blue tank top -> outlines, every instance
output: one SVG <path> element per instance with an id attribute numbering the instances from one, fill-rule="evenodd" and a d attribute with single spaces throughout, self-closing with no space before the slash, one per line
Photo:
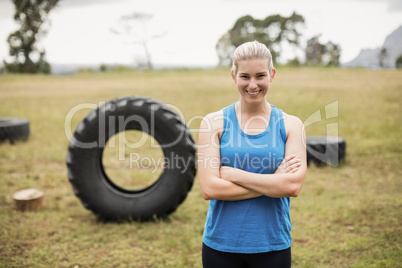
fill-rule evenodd
<path id="1" fill-rule="evenodd" d="M 290 206 L 290 198 L 272 198 L 265 195 L 260 197 L 236 201 L 210 200 L 203 236 L 203 242 L 209 247 L 219 251 L 238 253 L 259 253 L 286 249 L 291 246 L 291 224 L 289 212 Z M 282 111 L 272 105 L 271 113 L 268 126 L 263 132 L 255 135 L 246 134 L 239 126 L 235 110 L 235 102 L 233 104 L 223 109 L 224 121 L 224 126 L 220 142 L 221 164 L 251 172 L 265 174 L 273 174 L 284 158 L 285 144 L 287 140 Z"/>

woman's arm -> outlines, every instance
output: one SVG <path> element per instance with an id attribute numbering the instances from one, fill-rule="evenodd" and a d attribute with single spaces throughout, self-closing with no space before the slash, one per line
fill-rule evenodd
<path id="1" fill-rule="evenodd" d="M 215 199 L 220 200 L 239 200 L 257 197 L 262 195 L 262 194 L 226 180 L 221 179 L 220 174 L 220 156 L 219 137 L 222 132 L 223 126 L 223 111 L 207 115 L 202 121 L 200 126 L 197 157 L 198 161 L 198 171 L 202 193 L 205 200 Z"/>
<path id="2" fill-rule="evenodd" d="M 303 123 L 297 118 L 293 116 L 287 116 L 287 120 L 285 124 L 288 134 L 288 138 L 285 147 L 285 159 L 290 158 L 295 154 L 295 158 L 300 160 L 300 167 L 290 172 L 285 173 L 281 172 L 276 172 L 273 174 L 260 174 L 247 172 L 242 170 L 228 167 L 222 167 L 220 171 L 221 178 L 225 180 L 236 184 L 263 195 L 276 198 L 287 197 L 295 197 L 299 195 L 306 175 L 307 169 L 305 134 Z"/>

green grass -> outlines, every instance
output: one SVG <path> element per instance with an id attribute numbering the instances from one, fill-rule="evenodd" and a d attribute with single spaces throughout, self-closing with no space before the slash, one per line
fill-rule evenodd
<path id="1" fill-rule="evenodd" d="M 99 222 L 92 213 L 84 208 L 74 194 L 68 181 L 65 162 L 69 133 L 65 131 L 66 117 L 73 131 L 78 123 L 91 109 L 86 108 L 74 113 L 70 111 L 79 104 L 94 105 L 120 96 L 137 95 L 150 97 L 175 107 L 182 113 L 196 140 L 200 118 L 237 100 L 238 94 L 228 70 L 183 70 L 177 71 L 142 72 L 81 73 L 69 76 L 0 75 L 0 117 L 25 117 L 31 122 L 31 135 L 28 141 L 12 145 L 5 143 L 0 145 L 0 267 L 201 267 L 201 255 L 202 235 L 208 204 L 202 197 L 197 177 L 192 189 L 184 203 L 165 220 L 145 223 L 131 222 L 107 223 Z M 268 96 L 268 101 L 290 114 L 296 115 L 304 121 L 319 110 L 323 120 L 306 127 L 307 135 L 331 135 L 337 131 L 327 129 L 328 124 L 337 125 L 338 134 L 347 141 L 347 160 L 341 167 L 318 168 L 311 165 L 300 197 L 292 199 L 291 215 L 293 223 L 292 267 L 401 267 L 402 259 L 401 247 L 402 227 L 401 177 L 402 147 L 400 139 L 402 128 L 402 72 L 395 70 L 374 71 L 361 69 L 297 69 L 279 68 Z M 12 196 L 15 191 L 32 187 L 44 191 L 47 205 L 39 211 L 23 213 L 15 210 Z M 111 151 L 109 155 L 111 172 L 124 178 L 124 174 L 117 173 L 125 167 L 112 160 L 117 151 Z M 338 100 L 338 116 L 326 119 L 325 107 Z"/>

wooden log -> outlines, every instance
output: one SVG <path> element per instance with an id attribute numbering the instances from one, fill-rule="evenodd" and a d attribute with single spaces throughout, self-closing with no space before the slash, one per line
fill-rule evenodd
<path id="1" fill-rule="evenodd" d="M 45 205 L 45 201 L 43 192 L 39 191 L 40 190 L 29 188 L 31 189 L 26 189 L 16 192 L 13 196 L 17 210 L 24 211 L 33 211 L 37 210 Z"/>

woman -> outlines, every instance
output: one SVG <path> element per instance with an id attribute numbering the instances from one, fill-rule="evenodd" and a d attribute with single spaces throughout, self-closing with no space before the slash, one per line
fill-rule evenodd
<path id="1" fill-rule="evenodd" d="M 296 117 L 286 114 L 266 101 L 266 96 L 276 72 L 273 66 L 271 53 L 264 44 L 254 41 L 239 46 L 234 53 L 231 74 L 240 95 L 239 101 L 217 112 L 209 114 L 201 121 L 198 151 L 198 169 L 203 197 L 210 202 L 203 237 L 203 249 L 202 254 L 204 267 L 290 267 L 291 259 L 291 238 L 290 234 L 291 226 L 289 213 L 290 197 L 297 197 L 302 187 L 307 170 L 306 159 L 305 134 L 302 122 Z"/>

